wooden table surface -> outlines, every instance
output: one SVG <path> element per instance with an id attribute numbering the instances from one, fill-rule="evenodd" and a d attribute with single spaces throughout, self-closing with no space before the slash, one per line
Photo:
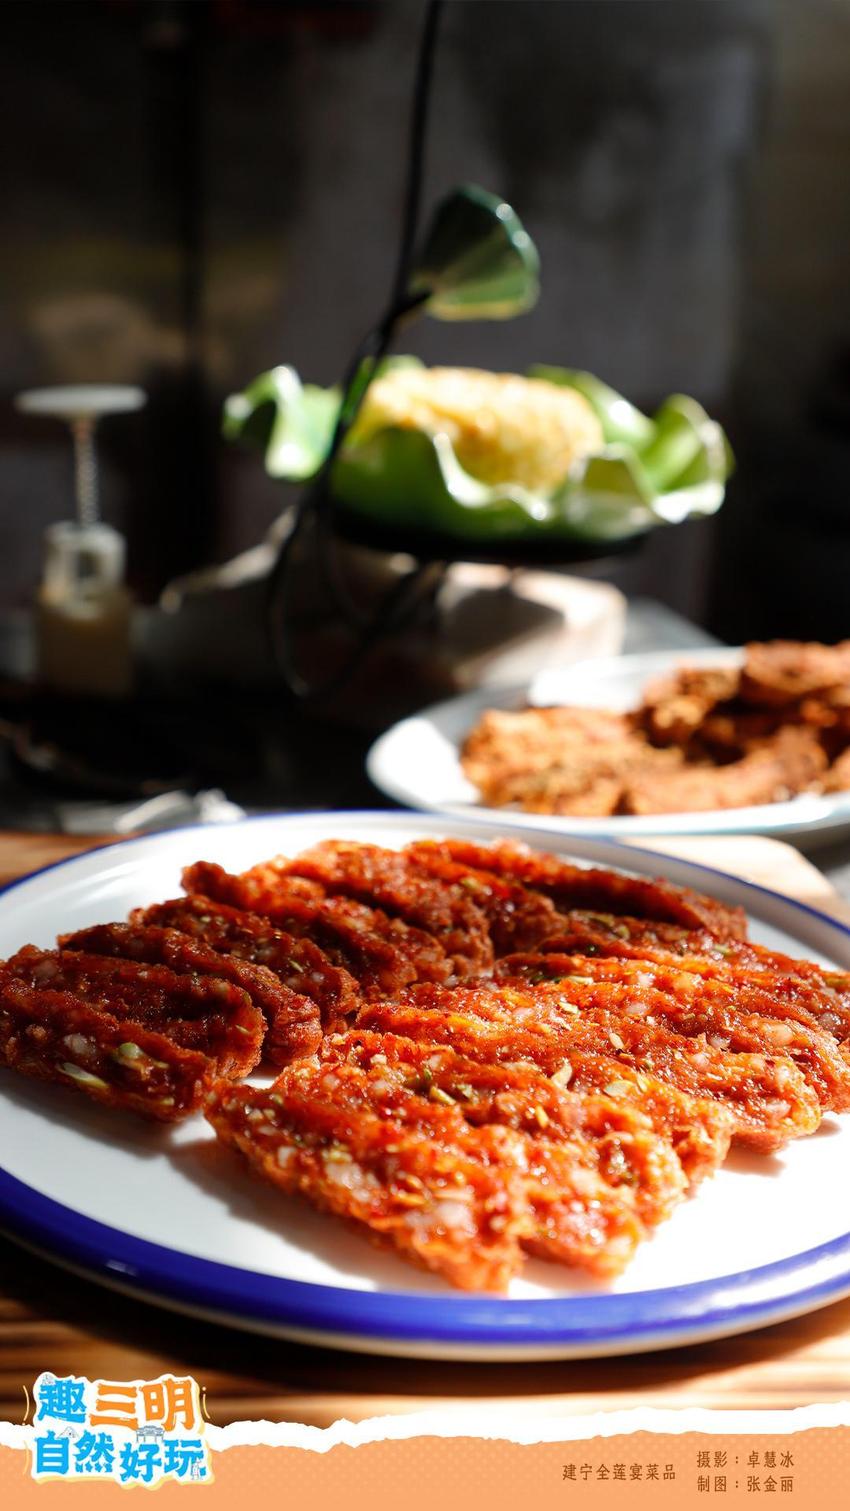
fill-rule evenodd
<path id="1" fill-rule="evenodd" d="M 211 1418 L 220 1425 L 236 1419 L 292 1420 L 323 1427 L 344 1416 L 351 1420 L 485 1398 L 510 1403 L 512 1414 L 567 1415 L 639 1405 L 739 1409 L 783 1408 L 846 1399 L 850 1393 L 850 1300 L 771 1328 L 694 1347 L 601 1360 L 521 1365 L 461 1365 L 379 1358 L 301 1346 L 187 1318 L 113 1293 L 0 1240 L 0 1420 L 22 1420 L 25 1392 L 41 1369 L 121 1380 L 191 1373 L 206 1387 Z M 792 848 L 768 839 L 664 840 L 665 848 L 770 884 L 850 919 L 850 908 L 838 900 L 823 877 Z M 0 884 L 90 846 L 94 841 L 0 832 Z"/>

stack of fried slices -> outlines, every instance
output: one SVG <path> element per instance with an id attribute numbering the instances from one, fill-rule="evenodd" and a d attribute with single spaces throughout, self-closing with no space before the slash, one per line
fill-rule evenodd
<path id="1" fill-rule="evenodd" d="M 237 875 L 201 861 L 184 872 L 185 896 L 134 911 L 127 923 L 104 924 L 62 937 L 54 951 L 26 946 L 0 968 L 0 1057 L 11 1069 L 83 1091 L 102 1104 L 170 1122 L 202 1109 L 221 1138 L 278 1187 L 353 1222 L 375 1239 L 465 1289 L 502 1291 L 530 1254 L 607 1278 L 620 1272 L 639 1244 L 725 1157 L 732 1140 L 766 1154 L 817 1128 L 824 1113 L 850 1110 L 850 978 L 749 943 L 743 912 L 668 883 L 580 867 L 518 845 L 445 840 L 416 842 L 398 851 L 344 841 L 325 842 L 291 860 L 279 858 Z M 271 1086 L 239 1084 L 261 1061 L 278 1072 Z"/>

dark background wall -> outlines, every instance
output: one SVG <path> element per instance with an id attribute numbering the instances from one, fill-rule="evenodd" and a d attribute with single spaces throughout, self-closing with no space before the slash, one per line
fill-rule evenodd
<path id="1" fill-rule="evenodd" d="M 536 360 L 589 367 L 646 407 L 677 389 L 697 395 L 727 425 L 740 465 L 721 519 L 660 534 L 636 559 L 603 570 L 630 590 L 651 591 L 728 638 L 783 633 L 833 638 L 850 633 L 845 582 L 850 566 L 850 0 L 452 0 L 446 7 L 437 67 L 428 181 L 430 198 L 463 179 L 501 191 L 517 208 L 542 252 L 544 296 L 535 312 L 507 325 L 419 325 L 408 344 L 426 359 L 520 369 Z M 91 380 L 141 382 L 151 397 L 145 414 L 105 425 L 101 442 L 105 512 L 129 534 L 132 580 L 151 599 L 172 575 L 251 544 L 281 508 L 282 494 L 252 458 L 228 449 L 217 436 L 221 399 L 264 367 L 287 360 L 315 381 L 333 381 L 360 331 L 377 310 L 391 270 L 410 80 L 422 9 L 418 2 L 292 5 L 270 0 L 31 0 L 3 7 L 0 91 L 7 149 L 0 264 L 0 604 L 26 602 L 38 574 L 40 530 L 68 510 L 71 465 L 61 429 L 16 417 L 10 400 L 24 386 Z"/>

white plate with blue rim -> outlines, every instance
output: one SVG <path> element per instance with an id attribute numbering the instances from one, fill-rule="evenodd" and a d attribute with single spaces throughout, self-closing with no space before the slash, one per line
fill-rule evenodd
<path id="1" fill-rule="evenodd" d="M 502 830 L 534 829 L 545 835 L 604 836 L 623 839 L 648 835 L 760 833 L 784 838 L 799 837 L 812 844 L 836 838 L 850 826 L 850 792 L 801 794 L 783 801 L 743 808 L 643 816 L 605 816 L 590 818 L 525 813 L 516 808 L 492 808 L 483 803 L 476 788 L 464 775 L 460 754 L 465 739 L 486 709 L 517 710 L 527 706 L 573 705 L 627 711 L 638 707 L 646 683 L 683 666 L 740 666 L 744 654 L 741 648 L 703 648 L 600 659 L 543 671 L 529 683 L 479 689 L 442 701 L 396 723 L 375 741 L 367 757 L 367 771 L 376 788 L 396 801 L 412 808 L 463 816 L 497 817 Z"/>
<path id="2" fill-rule="evenodd" d="M 220 1147 L 201 1116 L 168 1129 L 98 1107 L 71 1090 L 35 1083 L 4 1069 L 0 1071 L 0 1226 L 11 1238 L 109 1285 L 174 1309 L 265 1333 L 347 1349 L 441 1359 L 509 1361 L 592 1356 L 666 1348 L 754 1329 L 850 1296 L 850 1118 L 826 1117 L 820 1131 L 770 1158 L 738 1152 L 641 1247 L 625 1274 L 603 1286 L 567 1269 L 533 1260 L 505 1296 L 465 1294 L 381 1251 L 333 1219 L 282 1195 L 249 1174 L 236 1155 Z M 5 957 L 26 941 L 50 946 L 58 932 L 125 917 L 131 908 L 178 894 L 181 867 L 201 857 L 235 870 L 334 836 L 396 847 L 418 837 L 450 833 L 487 840 L 498 836 L 501 825 L 443 820 L 415 814 L 341 813 L 256 818 L 225 826 L 160 833 L 91 852 L 17 882 L 0 894 L 0 953 Z M 598 840 L 553 838 L 549 848 L 578 860 L 667 878 L 747 908 L 753 938 L 786 952 L 850 969 L 850 929 L 810 907 L 699 865 Z M 517 836 L 539 844 L 538 833 Z"/>

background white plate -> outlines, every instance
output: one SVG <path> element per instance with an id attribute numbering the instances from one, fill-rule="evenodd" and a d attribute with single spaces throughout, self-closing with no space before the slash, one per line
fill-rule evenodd
<path id="1" fill-rule="evenodd" d="M 465 738 L 486 708 L 515 709 L 530 705 L 573 704 L 627 710 L 637 706 L 648 680 L 683 665 L 738 666 L 744 653 L 739 649 L 714 648 L 600 659 L 541 673 L 533 682 L 479 690 L 441 702 L 397 723 L 374 743 L 367 758 L 368 775 L 379 790 L 406 806 L 461 815 L 497 818 L 501 828 L 532 828 L 549 834 L 622 837 L 652 834 L 714 834 L 755 833 L 828 839 L 850 825 L 850 792 L 820 796 L 805 794 L 782 803 L 698 813 L 589 818 L 528 814 L 512 809 L 487 807 L 463 774 L 459 751 Z"/>
<path id="2" fill-rule="evenodd" d="M 170 1131 L 101 1109 L 77 1094 L 0 1071 L 0 1225 L 19 1237 L 101 1278 L 182 1308 L 227 1318 L 256 1329 L 365 1349 L 443 1357 L 539 1358 L 659 1347 L 758 1326 L 850 1293 L 850 1119 L 827 1119 L 820 1133 L 767 1160 L 739 1154 L 643 1246 L 626 1273 L 611 1287 L 600 1287 L 564 1269 L 534 1261 L 506 1298 L 467 1296 L 375 1249 L 342 1225 L 276 1193 L 248 1174 L 238 1157 L 219 1147 L 200 1116 Z M 203 857 L 237 870 L 280 851 L 291 853 L 330 835 L 397 846 L 420 835 L 450 832 L 491 839 L 496 828 L 406 815 L 323 814 L 242 821 L 232 826 L 161 833 L 91 853 L 38 874 L 0 895 L 0 956 L 29 941 L 48 946 L 58 932 L 125 916 L 131 907 L 177 894 L 181 866 Z M 589 840 L 552 847 L 585 859 L 668 877 L 747 905 L 754 937 L 784 950 L 850 967 L 850 933 L 835 921 L 757 887 L 688 863 Z"/>

